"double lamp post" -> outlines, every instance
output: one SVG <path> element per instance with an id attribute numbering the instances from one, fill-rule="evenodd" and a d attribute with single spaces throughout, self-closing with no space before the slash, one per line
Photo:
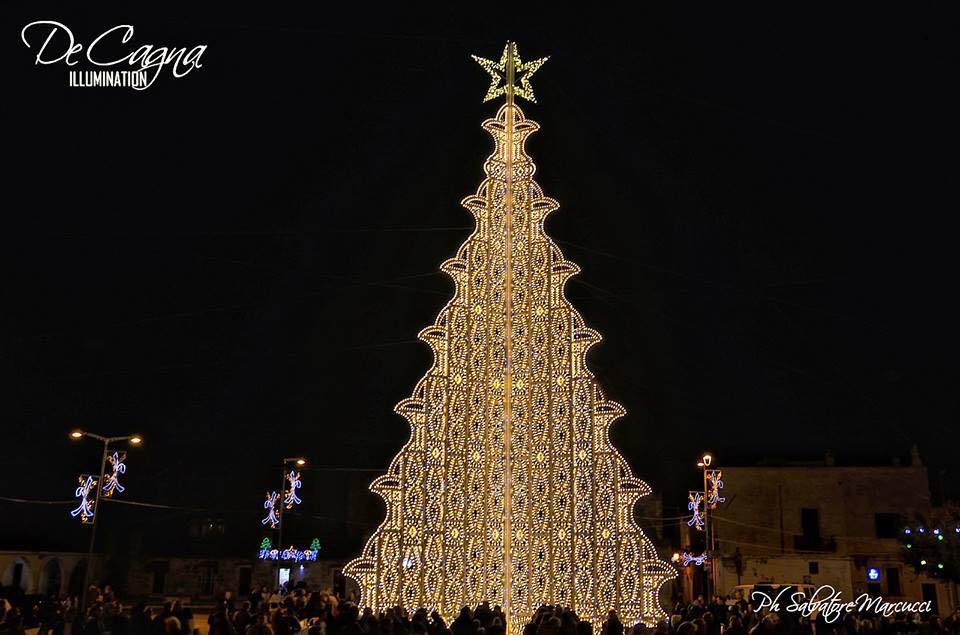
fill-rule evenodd
<path id="1" fill-rule="evenodd" d="M 93 506 L 93 517 L 86 564 L 84 568 L 84 582 L 82 592 L 81 607 L 86 608 L 92 568 L 97 526 L 100 515 L 100 508 L 99 504 L 105 485 L 104 480 L 111 444 L 127 441 L 133 447 L 139 446 L 143 440 L 141 436 L 136 434 L 117 436 L 106 436 L 79 429 L 70 433 L 70 438 L 78 441 L 86 437 L 99 441 L 103 444 L 103 449 L 98 478 L 95 487 L 95 494 Z"/>

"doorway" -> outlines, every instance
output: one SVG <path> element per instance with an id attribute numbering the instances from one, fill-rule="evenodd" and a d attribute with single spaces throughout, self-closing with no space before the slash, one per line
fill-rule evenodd
<path id="1" fill-rule="evenodd" d="M 937 590 L 936 584 L 932 583 L 922 583 L 922 595 L 923 601 L 930 601 L 931 611 L 933 615 L 938 615 Z"/>

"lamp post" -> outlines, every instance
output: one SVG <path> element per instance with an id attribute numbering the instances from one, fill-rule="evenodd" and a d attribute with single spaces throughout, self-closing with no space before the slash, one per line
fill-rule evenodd
<path id="1" fill-rule="evenodd" d="M 284 550 L 283 543 L 283 526 L 284 510 L 287 506 L 284 500 L 286 496 L 284 493 L 286 488 L 287 472 L 288 465 L 294 464 L 298 467 L 304 466 L 307 462 L 305 458 L 301 457 L 284 457 L 282 465 L 282 469 L 280 495 L 280 504 L 278 508 L 278 525 L 277 546 L 281 556 Z M 276 578 L 277 588 L 279 589 L 281 585 L 280 581 L 281 557 L 277 557 Z"/>
<path id="2" fill-rule="evenodd" d="M 706 600 L 709 603 L 712 599 L 716 584 L 715 579 L 716 564 L 714 561 L 712 527 L 709 514 L 710 504 L 710 495 L 708 477 L 708 472 L 713 461 L 712 453 L 704 452 L 697 463 L 697 467 L 701 468 L 703 473 L 703 512 L 702 516 L 704 523 L 705 549 L 710 567 L 710 576 L 704 576 L 705 586 L 707 587 Z"/>
<path id="3" fill-rule="evenodd" d="M 141 436 L 136 434 L 110 437 L 78 429 L 69 433 L 70 438 L 77 441 L 87 437 L 100 441 L 103 445 L 103 449 L 98 478 L 95 491 L 93 520 L 84 575 L 84 583 L 82 593 L 81 605 L 82 609 L 87 609 L 88 590 L 93 563 L 93 558 L 98 520 L 100 515 L 100 508 L 99 503 L 102 491 L 106 465 L 108 459 L 110 443 L 127 441 L 133 446 L 139 446 L 143 440 Z"/>

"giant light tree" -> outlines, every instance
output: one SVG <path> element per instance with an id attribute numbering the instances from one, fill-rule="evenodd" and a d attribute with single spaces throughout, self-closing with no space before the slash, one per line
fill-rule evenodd
<path id="1" fill-rule="evenodd" d="M 625 409 L 606 398 L 584 360 L 590 347 L 601 339 L 565 298 L 564 285 L 579 270 L 544 232 L 544 220 L 559 207 L 532 179 L 536 168 L 525 150 L 526 139 L 540 127 L 518 108 L 517 97 L 535 101 L 530 79 L 547 58 L 522 62 L 514 43 L 508 43 L 499 62 L 474 57 L 493 78 L 486 99 L 506 98 L 495 117 L 482 123 L 495 145 L 484 164 L 485 180 L 462 204 L 474 215 L 477 226 L 455 255 L 440 267 L 455 280 L 455 295 L 420 336 L 435 353 L 432 366 L 396 410 L 410 423 L 411 437 L 387 469 L 370 487 L 386 501 L 387 517 L 345 571 L 361 587 L 361 604 L 379 610 L 394 606 L 434 608 L 449 620 L 463 605 L 501 604 L 508 618 L 507 631 L 516 635 L 540 604 L 563 604 L 598 625 L 613 608 L 627 625 L 639 621 L 651 624 L 665 616 L 657 596 L 662 584 L 677 575 L 634 520 L 636 500 L 650 492 L 609 441 L 608 429 Z"/>

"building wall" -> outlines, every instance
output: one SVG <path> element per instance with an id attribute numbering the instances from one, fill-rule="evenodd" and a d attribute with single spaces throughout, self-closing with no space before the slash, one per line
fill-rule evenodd
<path id="1" fill-rule="evenodd" d="M 78 594 L 82 591 L 83 565 L 86 561 L 86 554 L 63 552 L 0 551 L 0 586 L 9 587 L 13 585 L 16 568 L 20 565 L 20 576 L 19 587 L 26 594 L 44 594 L 53 593 L 59 595 L 65 595 L 71 592 Z M 94 577 L 99 573 L 98 561 L 95 556 Z"/>
<path id="2" fill-rule="evenodd" d="M 131 598 L 168 597 L 207 599 L 221 596 L 227 590 L 236 598 L 245 595 L 246 589 L 241 588 L 242 582 L 247 581 L 250 589 L 262 587 L 273 588 L 276 577 L 276 563 L 249 559 L 151 558 L 145 558 L 131 564 L 127 580 L 126 594 Z M 329 560 L 311 562 L 289 566 L 291 583 L 303 582 L 309 589 L 333 589 L 336 583 L 335 576 L 346 562 Z"/>
<path id="3" fill-rule="evenodd" d="M 829 584 L 850 599 L 870 590 L 867 571 L 871 567 L 881 568 L 880 592 L 888 599 L 921 600 L 924 584 L 936 585 L 939 613 L 948 614 L 956 604 L 956 586 L 917 575 L 901 563 L 899 542 L 894 538 L 878 538 L 874 514 L 887 512 L 910 518 L 915 512 L 929 516 L 931 508 L 926 469 L 922 465 L 871 467 L 838 467 L 825 464 L 816 466 L 756 467 L 723 468 L 726 502 L 712 512 L 721 561 L 717 574 L 717 591 L 726 593 L 738 583 L 734 555 L 739 550 L 743 565 L 740 582 L 745 585 L 759 582 Z M 820 541 L 804 540 L 803 508 L 818 510 Z M 886 573 L 891 567 L 899 571 L 900 594 L 894 593 Z"/>

